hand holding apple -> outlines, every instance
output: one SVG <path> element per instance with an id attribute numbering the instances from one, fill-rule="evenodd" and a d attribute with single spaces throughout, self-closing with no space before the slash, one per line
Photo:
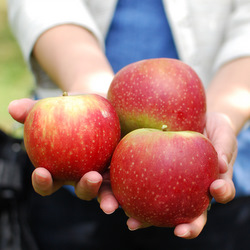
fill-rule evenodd
<path id="1" fill-rule="evenodd" d="M 210 184 L 210 192 L 216 201 L 224 204 L 230 202 L 234 198 L 235 194 L 235 188 L 232 179 L 233 164 L 235 160 L 237 152 L 237 143 L 236 138 L 227 118 L 223 115 L 218 113 L 207 113 L 207 120 L 206 124 L 205 133 L 208 138 L 214 146 L 218 154 L 219 178 Z M 181 224 L 177 226 L 174 231 L 175 235 L 183 238 L 190 239 L 197 237 L 200 233 L 206 223 L 207 217 L 206 210 L 202 215 L 190 223 L 186 224 Z M 132 230 L 149 226 L 151 225 L 145 224 L 133 218 L 129 218 L 127 222 L 128 226 Z"/>
<path id="2" fill-rule="evenodd" d="M 73 183 L 65 181 L 58 180 L 54 180 L 48 170 L 44 168 L 37 168 L 33 171 L 32 178 L 32 183 L 34 188 L 36 192 L 43 196 L 50 195 L 66 184 L 71 184 L 75 186 L 75 192 L 78 197 L 84 200 L 90 200 L 96 197 L 98 193 L 103 180 L 103 178 L 101 174 L 95 171 L 88 172 L 78 181 Z M 32 109 L 37 102 L 33 100 L 29 99 L 21 99 L 19 100 L 15 100 L 10 103 L 8 108 L 10 114 L 17 122 L 24 123 L 25 120 L 28 114 Z M 114 198 L 110 197 L 111 205 L 110 203 L 103 207 L 104 212 L 110 213 L 110 206 L 113 212 L 117 207 L 117 203 Z"/>
<path id="3" fill-rule="evenodd" d="M 122 202 L 118 190 L 122 190 L 122 186 L 127 180 L 125 175 L 121 177 L 115 170 L 118 168 L 125 168 L 130 165 L 130 161 L 136 165 L 134 158 L 148 158 L 145 168 L 153 175 L 157 175 L 158 171 L 157 167 L 164 163 L 167 167 L 171 165 L 165 158 L 167 154 L 170 159 L 178 162 L 183 161 L 181 154 L 176 151 L 172 138 L 178 138 L 179 142 L 184 142 L 178 145 L 181 149 L 183 154 L 190 153 L 189 149 L 185 147 L 186 137 L 192 132 L 181 132 L 182 134 L 174 132 L 164 134 L 155 132 L 147 142 L 146 138 L 150 135 L 136 136 L 140 139 L 142 144 L 137 144 L 137 139 L 128 139 L 139 133 L 138 128 L 155 128 L 161 129 L 164 125 L 164 130 L 171 131 L 196 131 L 201 133 L 204 131 L 206 120 L 206 99 L 204 87 L 198 76 L 191 67 L 178 60 L 165 58 L 159 58 L 140 61 L 128 65 L 122 69 L 115 75 L 108 92 L 108 98 L 115 108 L 120 120 L 123 135 L 129 133 L 118 145 L 113 156 L 111 163 L 111 183 L 114 194 L 126 212 L 131 216 L 147 223 L 159 226 L 175 226 L 179 224 L 189 222 L 200 215 L 207 207 L 208 203 L 195 215 L 190 215 L 189 219 L 182 214 L 178 214 L 176 207 L 172 209 L 169 208 L 171 203 L 180 208 L 179 200 L 186 200 L 180 194 L 176 194 L 176 200 L 167 200 L 165 204 L 171 212 L 176 210 L 177 214 L 164 216 L 161 212 L 154 208 L 151 210 L 156 212 L 159 216 L 158 221 L 153 219 L 149 219 L 150 215 L 140 217 L 140 215 L 145 213 L 145 209 L 136 208 L 134 212 L 126 208 L 128 204 L 132 204 L 131 200 Z M 131 144 L 135 145 L 139 145 L 137 149 L 139 152 L 143 147 L 146 155 L 142 155 L 133 154 L 133 159 L 128 160 L 124 165 L 118 160 L 113 160 L 119 151 L 123 151 L 121 144 L 126 145 Z M 209 196 L 209 187 L 212 181 L 216 180 L 216 170 L 218 177 L 217 160 L 217 156 L 214 149 L 211 158 L 215 158 L 215 162 L 207 164 L 206 168 L 210 171 L 214 171 L 214 175 L 211 180 L 205 175 L 201 183 L 208 181 L 205 188 L 207 197 Z M 193 155 L 193 160 L 187 159 L 195 164 L 196 168 L 193 169 L 193 174 L 199 177 L 199 171 L 198 167 L 201 163 L 198 158 Z M 145 188 L 158 196 L 157 190 L 154 190 L 153 183 L 157 183 L 158 177 Z M 136 185 L 140 190 L 138 182 L 134 184 L 131 182 L 126 184 L 126 188 L 129 189 Z M 177 168 L 173 168 L 171 173 L 173 176 L 181 170 Z M 129 155 L 129 151 L 122 153 L 123 157 L 123 161 Z M 191 147 L 193 152 L 199 151 L 199 144 L 195 147 Z M 124 189 L 123 195 L 126 195 L 131 196 L 135 191 L 128 195 L 128 190 Z M 183 178 L 187 180 L 190 175 L 182 173 Z M 162 181 L 170 182 L 166 174 Z M 157 136 L 159 143 L 155 143 L 153 136 Z M 155 148 L 149 150 L 149 143 L 153 144 Z M 159 195 L 159 200 L 164 203 L 164 198 Z M 174 221 L 170 221 L 169 217 L 175 217 Z M 163 193 L 167 193 L 168 189 L 165 187 Z M 190 169 L 186 162 L 184 164 L 186 168 Z M 202 154 L 208 153 L 204 148 Z M 158 157 L 150 159 L 151 155 Z M 174 179 L 174 183 L 179 183 L 179 181 Z M 192 180 L 187 186 L 191 187 Z M 181 208 L 188 207 L 187 203 Z M 198 184 L 196 190 L 200 189 Z M 143 201 L 146 207 L 147 202 Z M 152 129 L 149 134 L 153 134 Z M 171 182 L 169 188 L 173 186 Z M 190 195 L 185 195 L 185 197 L 190 197 Z M 155 202 L 150 201 L 152 205 Z M 159 157 L 159 161 L 155 160 Z M 130 176 L 130 180 L 134 179 Z M 159 221 L 161 217 L 161 224 Z"/>
<path id="4" fill-rule="evenodd" d="M 167 98 L 174 100 L 180 99 L 180 102 L 175 102 L 177 110 L 181 105 L 188 107 L 194 98 L 199 101 L 194 108 L 188 110 L 196 110 L 196 113 L 201 113 L 199 124 L 204 124 L 198 129 L 194 126 L 186 127 L 189 130 L 196 130 L 202 133 L 205 125 L 206 113 L 205 92 L 199 79 L 195 73 L 186 65 L 178 61 L 170 59 L 155 59 L 142 61 L 128 66 L 121 70 L 115 77 L 110 87 L 108 94 L 108 98 L 115 107 L 120 119 L 123 133 L 123 135 L 136 128 L 143 127 L 159 127 L 163 124 L 167 124 L 168 130 L 179 130 L 184 123 L 181 119 L 177 119 L 169 112 L 164 118 L 168 117 L 168 120 L 158 119 L 157 114 L 159 107 L 167 109 L 159 98 L 165 91 L 165 95 L 162 99 Z M 227 171 L 224 158 L 226 157 L 229 161 L 233 162 L 235 158 L 230 152 L 235 148 L 235 137 L 232 131 L 223 130 L 223 123 L 221 123 L 219 117 L 209 114 L 209 121 L 206 125 L 207 136 L 215 145 L 216 151 L 218 151 L 218 157 L 220 172 L 220 178 L 212 183 L 210 188 L 210 192 L 218 202 L 226 203 L 234 197 L 235 190 L 232 181 L 232 177 L 231 170 Z M 184 238 L 193 238 L 198 236 L 206 222 L 206 211 L 192 222 L 185 224 L 179 224 L 175 229 L 175 234 Z M 192 78 L 197 80 L 195 89 L 201 89 L 187 100 L 185 90 L 183 94 L 180 90 L 190 84 L 191 88 L 189 90 L 194 86 Z M 128 223 L 129 228 L 134 229 L 142 227 L 149 226 L 149 224 L 142 223 L 134 218 L 129 218 Z M 194 77 L 186 78 L 180 72 L 181 67 L 185 68 Z M 171 86 L 173 95 L 171 96 L 163 85 L 170 85 L 172 80 Z M 168 77 L 168 81 L 162 81 L 162 76 L 164 73 L 158 73 L 163 70 Z M 173 65 L 167 67 L 163 67 L 164 63 Z M 153 89 L 152 93 L 148 90 L 148 86 Z M 211 126 L 212 118 L 214 121 L 215 126 Z M 176 71 L 180 77 L 176 79 Z M 150 107 L 150 102 L 148 102 L 148 98 L 152 101 Z M 160 70 L 156 68 L 157 63 Z M 157 85 L 156 92 L 154 86 Z M 228 136 L 226 141 L 224 136 Z M 183 86 L 186 82 L 187 79 L 187 85 Z M 153 86 L 149 85 L 153 82 Z M 173 104 L 171 108 L 175 108 Z M 181 77 L 184 80 L 180 81 Z M 151 119 L 152 117 L 157 119 Z"/>

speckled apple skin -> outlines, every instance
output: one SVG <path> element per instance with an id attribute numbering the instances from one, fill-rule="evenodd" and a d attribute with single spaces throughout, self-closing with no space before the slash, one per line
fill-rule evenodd
<path id="1" fill-rule="evenodd" d="M 206 121 L 206 97 L 203 85 L 199 77 L 191 67 L 179 60 L 164 58 L 157 58 L 140 61 L 127 65 L 116 74 L 110 86 L 108 93 L 108 99 L 115 108 L 121 122 L 122 136 L 133 130 L 139 128 L 161 128 L 163 124 L 167 126 L 169 131 L 182 131 L 186 130 L 195 131 L 202 133 L 204 129 Z"/>
<path id="2" fill-rule="evenodd" d="M 54 179 L 68 181 L 78 181 L 86 172 L 93 171 L 103 172 L 109 165 L 112 154 L 120 139 L 120 128 L 119 119 L 112 105 L 103 97 L 96 95 L 80 95 L 78 96 L 67 96 L 43 99 L 38 101 L 28 115 L 24 124 L 24 142 L 29 157 L 35 167 L 43 167 L 49 170 Z"/>
<path id="3" fill-rule="evenodd" d="M 150 129 L 138 129 L 126 135 L 117 146 L 112 158 L 110 172 L 111 183 L 113 192 L 116 198 L 126 213 L 132 217 L 155 226 L 164 227 L 173 227 L 182 223 L 188 223 L 192 221 L 206 210 L 210 202 L 211 198 L 209 191 L 210 184 L 218 178 L 219 174 L 217 153 L 209 140 L 199 133 L 195 132 L 166 132 Z"/>

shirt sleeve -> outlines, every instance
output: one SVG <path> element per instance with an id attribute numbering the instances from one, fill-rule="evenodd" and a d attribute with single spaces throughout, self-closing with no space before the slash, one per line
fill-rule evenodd
<path id="1" fill-rule="evenodd" d="M 30 56 L 36 41 L 41 34 L 47 30 L 55 26 L 65 24 L 73 24 L 81 26 L 91 31 L 103 47 L 103 38 L 84 1 L 82 0 L 53 0 L 49 1 L 39 0 L 8 0 L 8 17 L 11 28 L 19 44 L 26 62 L 30 65 Z"/>
<path id="2" fill-rule="evenodd" d="M 250 56 L 250 1 L 246 0 L 234 0 L 235 4 L 233 8 L 232 14 L 228 22 L 223 44 L 222 45 L 218 53 L 214 66 L 214 71 L 215 71 L 224 64 L 229 61 L 242 57 Z"/>

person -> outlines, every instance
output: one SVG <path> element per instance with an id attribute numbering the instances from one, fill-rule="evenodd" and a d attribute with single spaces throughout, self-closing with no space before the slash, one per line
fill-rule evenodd
<path id="1" fill-rule="evenodd" d="M 248 68 L 250 64 L 250 53 L 248 45 L 250 38 L 250 18 L 248 14 L 250 10 L 250 1 L 237 1 L 229 0 L 221 2 L 210 1 L 205 4 L 194 1 L 185 2 L 179 1 L 131 1 L 124 0 L 116 1 L 100 1 L 96 0 L 88 1 L 55 1 L 27 0 L 21 3 L 16 0 L 8 0 L 10 23 L 22 50 L 25 58 L 34 74 L 37 85 L 36 94 L 37 98 L 59 95 L 62 90 L 74 93 L 86 93 L 93 92 L 105 96 L 115 72 L 130 62 L 142 59 L 156 57 L 177 57 L 194 68 L 203 81 L 207 91 L 207 105 L 208 113 L 205 134 L 213 143 L 218 154 L 220 173 L 220 178 L 212 183 L 210 187 L 210 193 L 218 203 L 227 203 L 235 197 L 235 184 L 246 183 L 232 178 L 233 174 L 233 167 L 237 152 L 236 137 L 250 118 L 249 92 L 250 78 Z M 110 214 L 117 210 L 119 205 L 112 194 L 107 176 L 102 176 L 96 172 L 89 172 L 75 185 L 74 189 L 76 196 L 83 200 L 91 200 L 98 195 L 101 208 L 106 214 Z M 34 169 L 32 176 L 34 190 L 42 196 L 52 196 L 66 183 L 54 182 L 49 172 L 45 168 Z M 201 232 L 207 221 L 207 210 L 202 215 L 191 223 L 178 225 L 174 230 L 175 235 L 187 239 L 196 238 Z M 9 111 L 13 118 L 23 123 L 27 114 L 34 104 L 32 99 L 23 99 L 12 102 L 9 106 Z M 132 218 L 128 218 L 127 224 L 130 229 L 134 230 L 146 226 Z M 249 133 L 249 129 L 244 129 L 243 133 Z"/>

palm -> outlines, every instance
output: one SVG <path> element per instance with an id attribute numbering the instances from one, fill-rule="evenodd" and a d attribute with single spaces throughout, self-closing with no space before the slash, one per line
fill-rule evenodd
<path id="1" fill-rule="evenodd" d="M 219 166 L 220 171 L 220 175 L 219 179 L 213 182 L 210 187 L 210 192 L 217 202 L 222 203 L 226 203 L 230 201 L 234 198 L 235 193 L 235 189 L 232 180 L 233 164 L 235 160 L 237 152 L 237 144 L 235 135 L 226 116 L 221 114 L 213 113 L 208 113 L 206 126 L 204 134 L 210 139 L 214 146 L 218 154 Z M 207 217 L 206 210 L 202 215 L 197 218 L 191 223 L 178 225 L 175 229 L 175 235 L 185 238 L 193 238 L 197 237 L 203 228 L 206 223 Z M 133 229 L 149 226 L 141 223 L 130 217 L 127 223 L 130 228 Z"/>

